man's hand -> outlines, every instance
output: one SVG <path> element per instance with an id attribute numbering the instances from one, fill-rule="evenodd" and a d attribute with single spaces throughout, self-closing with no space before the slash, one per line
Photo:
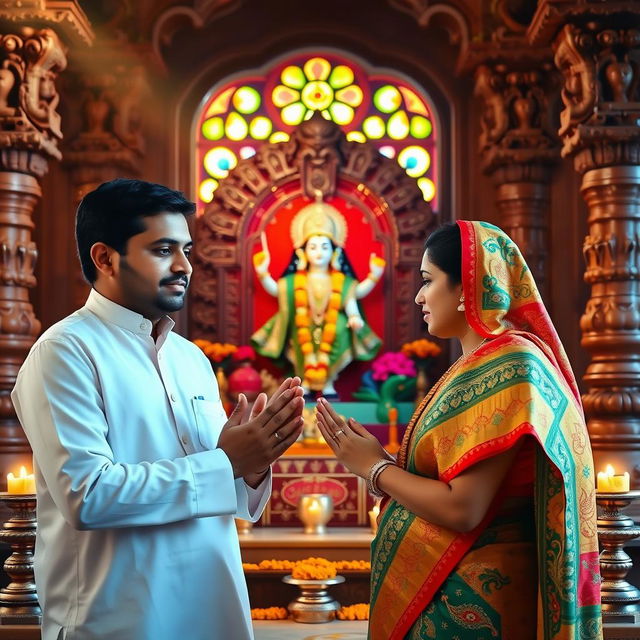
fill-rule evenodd
<path id="1" fill-rule="evenodd" d="M 285 380 L 268 403 L 264 394 L 260 395 L 250 411 L 245 395 L 240 396 L 238 404 L 220 434 L 218 445 L 228 456 L 234 471 L 234 477 L 246 477 L 252 485 L 258 477 L 264 475 L 270 464 L 279 457 L 299 436 L 303 427 L 302 411 L 304 407 L 303 393 L 299 378 Z"/>

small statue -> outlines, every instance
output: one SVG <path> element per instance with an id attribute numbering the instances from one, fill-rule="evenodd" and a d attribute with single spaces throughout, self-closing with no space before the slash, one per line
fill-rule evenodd
<path id="1" fill-rule="evenodd" d="M 354 360 L 368 361 L 375 357 L 381 345 L 381 341 L 364 320 L 357 301 L 370 293 L 383 273 L 385 261 L 374 254 L 370 255 L 369 266 L 370 272 L 362 282 L 358 281 L 344 249 L 347 232 L 346 222 L 339 210 L 318 198 L 316 202 L 304 207 L 294 218 L 291 225 L 291 234 L 294 250 L 289 264 L 277 283 L 269 273 L 270 257 L 265 234 L 262 234 L 262 250 L 253 257 L 256 274 L 267 293 L 278 298 L 279 310 L 264 326 L 254 333 L 251 339 L 257 351 L 264 356 L 277 359 L 284 355 L 292 364 L 296 375 L 301 377 L 306 392 L 320 392 L 325 396 L 337 398 L 334 384 L 339 372 Z"/>

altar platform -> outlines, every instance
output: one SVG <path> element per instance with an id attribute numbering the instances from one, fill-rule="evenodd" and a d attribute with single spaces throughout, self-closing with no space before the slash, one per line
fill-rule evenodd
<path id="1" fill-rule="evenodd" d="M 255 640 L 366 640 L 368 621 L 341 621 L 337 620 L 330 623 L 320 624 L 303 624 L 287 620 L 285 621 L 254 621 L 254 628 Z"/>
<path id="2" fill-rule="evenodd" d="M 265 559 L 298 560 L 311 556 L 321 556 L 330 560 L 370 560 L 370 547 L 373 535 L 369 528 L 361 527 L 328 527 L 326 534 L 305 534 L 300 525 L 296 527 L 254 527 L 250 533 L 239 534 L 242 562 L 257 563 Z"/>
<path id="3" fill-rule="evenodd" d="M 284 621 L 254 621 L 254 630 L 255 640 L 366 640 L 367 634 L 367 621 L 341 621 L 337 620 L 327 624 L 302 624 L 286 620 Z M 40 627 L 32 625 L 19 625 L 0 626 L 0 640 L 41 640 Z"/>

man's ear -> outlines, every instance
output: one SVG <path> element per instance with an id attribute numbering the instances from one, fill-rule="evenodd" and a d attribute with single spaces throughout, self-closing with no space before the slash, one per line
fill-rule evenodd
<path id="1" fill-rule="evenodd" d="M 114 275 L 114 267 L 113 263 L 114 254 L 116 253 L 114 249 L 102 242 L 97 242 L 90 248 L 90 255 L 98 272 L 105 276 L 110 277 Z"/>

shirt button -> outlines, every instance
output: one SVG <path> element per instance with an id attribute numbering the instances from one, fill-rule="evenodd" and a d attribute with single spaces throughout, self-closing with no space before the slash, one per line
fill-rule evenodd
<path id="1" fill-rule="evenodd" d="M 176 402 L 177 400 L 177 398 L 175 394 L 173 393 L 170 394 L 170 399 L 172 402 Z"/>
<path id="2" fill-rule="evenodd" d="M 183 435 L 181 439 L 183 444 L 186 445 L 188 444 L 188 439 L 186 435 Z"/>
<path id="3" fill-rule="evenodd" d="M 143 330 L 147 329 L 146 328 L 146 323 L 144 322 L 143 321 L 140 325 L 140 329 Z"/>

